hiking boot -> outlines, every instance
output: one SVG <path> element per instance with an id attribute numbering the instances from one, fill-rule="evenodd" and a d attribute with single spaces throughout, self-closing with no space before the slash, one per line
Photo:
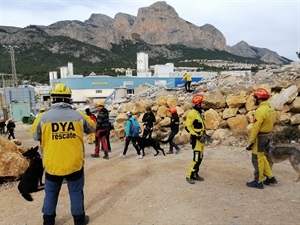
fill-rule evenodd
<path id="1" fill-rule="evenodd" d="M 191 184 L 195 184 L 196 183 L 195 180 L 188 178 L 186 178 L 186 181 Z"/>
<path id="2" fill-rule="evenodd" d="M 125 158 L 126 156 L 122 153 L 119 154 L 120 158 Z"/>
<path id="3" fill-rule="evenodd" d="M 138 155 L 137 158 L 138 159 L 143 159 L 143 156 L 142 155 Z"/>
<path id="4" fill-rule="evenodd" d="M 260 182 L 260 183 L 254 180 L 255 181 L 250 182 L 246 182 L 246 186 L 260 189 L 264 189 L 264 186 L 262 182 Z"/>
<path id="5" fill-rule="evenodd" d="M 199 181 L 204 181 L 206 179 L 202 178 L 204 177 L 198 176 L 194 178 L 194 180 Z"/>
<path id="6" fill-rule="evenodd" d="M 278 182 L 275 177 L 271 177 L 273 178 L 266 178 L 263 182 L 264 185 L 268 185 L 272 184 L 273 185 L 278 183 Z"/>
<path id="7" fill-rule="evenodd" d="M 100 156 L 96 154 L 91 154 L 91 157 L 94 158 L 99 158 Z"/>
<path id="8" fill-rule="evenodd" d="M 173 151 L 169 150 L 169 151 L 165 153 L 167 154 L 173 154 Z"/>
<path id="9" fill-rule="evenodd" d="M 89 222 L 89 216 L 86 215 L 85 217 L 85 221 L 84 225 L 87 225 Z"/>
<path id="10" fill-rule="evenodd" d="M 179 148 L 175 150 L 175 154 L 178 154 L 180 152 L 180 148 Z"/>

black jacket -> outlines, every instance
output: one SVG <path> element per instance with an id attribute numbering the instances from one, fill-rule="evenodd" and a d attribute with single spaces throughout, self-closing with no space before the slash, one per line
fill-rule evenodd
<path id="1" fill-rule="evenodd" d="M 103 129 L 108 129 L 110 128 L 109 119 L 109 113 L 107 109 L 106 108 L 102 108 L 99 112 L 97 116 L 96 130 Z"/>
<path id="2" fill-rule="evenodd" d="M 170 127 L 171 129 L 171 131 L 179 132 L 179 117 L 177 113 L 173 113 L 171 117 L 171 123 L 169 125 L 161 126 L 164 127 Z"/>
<path id="3" fill-rule="evenodd" d="M 7 130 L 9 131 L 13 131 L 15 127 L 16 127 L 14 122 L 9 122 L 7 125 Z"/>
<path id="4" fill-rule="evenodd" d="M 146 127 L 152 128 L 154 123 L 156 122 L 156 119 L 154 114 L 152 111 L 149 113 L 146 112 L 143 117 L 142 120 L 144 123 L 145 126 L 146 124 Z"/>

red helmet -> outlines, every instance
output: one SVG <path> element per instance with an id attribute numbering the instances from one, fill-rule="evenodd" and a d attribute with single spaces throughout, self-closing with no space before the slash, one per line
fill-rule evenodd
<path id="1" fill-rule="evenodd" d="M 173 115 L 173 113 L 177 113 L 177 109 L 174 107 L 170 107 L 169 109 L 169 113 L 170 111 Z"/>
<path id="2" fill-rule="evenodd" d="M 256 97 L 258 99 L 267 99 L 269 98 L 269 94 L 267 90 L 263 88 L 259 88 L 255 90 L 253 94 L 255 98 Z"/>
<path id="3" fill-rule="evenodd" d="M 201 94 L 197 94 L 195 95 L 194 95 L 192 99 L 192 103 L 195 105 L 197 105 L 204 101 L 204 96 Z"/>

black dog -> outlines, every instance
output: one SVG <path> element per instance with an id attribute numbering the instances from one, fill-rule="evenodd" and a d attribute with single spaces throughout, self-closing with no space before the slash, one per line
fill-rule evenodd
<path id="1" fill-rule="evenodd" d="M 156 154 L 153 155 L 156 156 L 159 154 L 159 150 L 162 151 L 163 155 L 165 156 L 164 148 L 163 150 L 160 146 L 160 140 L 152 138 L 146 138 L 138 137 L 138 144 L 142 151 L 142 155 L 145 156 L 144 148 L 147 147 L 153 147 L 155 149 L 156 153 Z"/>
<path id="2" fill-rule="evenodd" d="M 30 162 L 29 166 L 22 177 L 18 185 L 18 188 L 20 192 L 25 199 L 29 201 L 33 201 L 32 197 L 31 197 L 30 193 L 39 191 L 45 189 L 43 188 L 38 188 L 39 183 L 41 187 L 45 185 L 42 182 L 42 178 L 44 170 L 42 162 L 42 160 L 38 151 L 38 146 L 34 147 L 36 148 L 32 148 L 27 151 L 27 152 L 23 153 L 23 156 L 27 158 Z"/>

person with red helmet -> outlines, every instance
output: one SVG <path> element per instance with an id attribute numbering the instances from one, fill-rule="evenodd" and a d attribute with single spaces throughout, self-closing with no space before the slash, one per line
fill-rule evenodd
<path id="1" fill-rule="evenodd" d="M 253 123 L 249 137 L 249 144 L 246 150 L 252 151 L 252 162 L 254 169 L 254 180 L 246 183 L 246 186 L 260 189 L 264 189 L 264 185 L 276 184 L 278 182 L 273 175 L 272 171 L 270 167 L 264 152 L 270 147 L 271 138 L 270 137 L 270 132 L 272 131 L 276 118 L 276 112 L 274 108 L 270 104 L 267 100 L 269 99 L 269 94 L 267 90 L 263 88 L 259 88 L 254 91 L 253 95 L 254 103 L 258 106 L 254 113 Z M 268 177 L 263 181 L 265 176 Z"/>
<path id="2" fill-rule="evenodd" d="M 192 104 L 193 102 L 194 106 L 189 112 L 186 119 L 185 128 L 187 131 L 191 136 L 191 140 L 190 140 L 193 150 L 193 160 L 190 165 L 190 167 L 186 175 L 186 181 L 191 184 L 195 184 L 197 180 L 198 181 L 204 181 L 204 178 L 199 175 L 199 168 L 203 158 L 204 147 L 205 137 L 205 124 L 201 114 L 202 113 L 202 109 L 205 103 L 204 102 L 204 96 L 201 94 L 195 94 L 192 99 Z"/>
<path id="3" fill-rule="evenodd" d="M 178 154 L 180 150 L 180 149 L 175 143 L 173 140 L 175 136 L 179 131 L 179 126 L 180 122 L 179 121 L 179 117 L 177 111 L 178 110 L 174 107 L 170 107 L 169 110 L 169 111 L 171 114 L 171 120 L 170 124 L 161 127 L 170 127 L 171 129 L 171 131 L 167 140 L 162 142 L 165 143 L 169 143 L 169 151 L 165 154 L 173 154 L 173 148 L 175 148 L 176 149 L 175 154 Z"/>

